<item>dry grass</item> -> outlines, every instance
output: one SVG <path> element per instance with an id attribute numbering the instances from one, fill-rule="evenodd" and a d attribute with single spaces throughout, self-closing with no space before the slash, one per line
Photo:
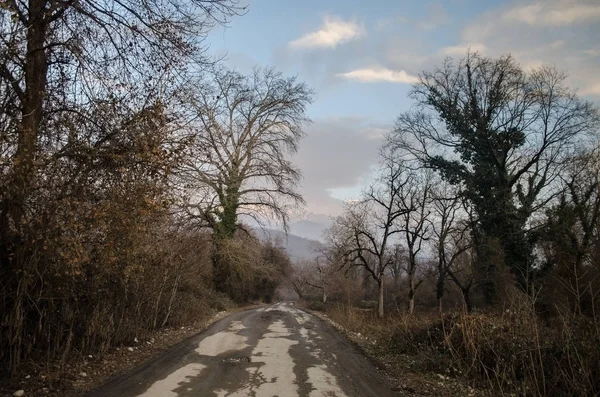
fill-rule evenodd
<path id="1" fill-rule="evenodd" d="M 562 315 L 549 324 L 541 322 L 528 305 L 513 305 L 507 310 L 474 314 L 452 313 L 441 315 L 435 313 L 413 316 L 402 314 L 391 315 L 379 322 L 372 312 L 338 306 L 329 308 L 328 315 L 358 339 L 368 353 L 382 361 L 402 378 L 425 374 L 448 378 L 481 391 L 477 394 L 500 395 L 544 396 L 600 396 L 600 323 L 594 319 Z"/>

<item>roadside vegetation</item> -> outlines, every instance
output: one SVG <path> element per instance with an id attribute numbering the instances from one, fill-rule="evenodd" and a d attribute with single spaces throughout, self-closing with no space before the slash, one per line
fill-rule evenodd
<path id="1" fill-rule="evenodd" d="M 599 110 L 565 86 L 565 75 L 549 66 L 526 72 L 509 56 L 490 58 L 470 52 L 463 59 L 449 59 L 433 70 L 423 72 L 411 92 L 415 107 L 401 114 L 381 149 L 379 176 L 366 188 L 361 199 L 348 204 L 343 214 L 335 219 L 325 236 L 328 243 L 314 261 L 295 264 L 294 287 L 310 308 L 324 311 L 370 354 L 404 383 L 403 391 L 418 394 L 480 393 L 490 395 L 558 396 L 567 395 L 591 396 L 600 394 L 600 193 Z M 461 392 L 436 389 L 435 384 L 451 381 L 471 388 Z M 434 385 L 429 391 L 421 386 Z"/>
<path id="2" fill-rule="evenodd" d="M 494 59 L 472 52 L 422 72 L 410 94 L 415 106 L 400 114 L 381 146 L 378 173 L 358 201 L 347 204 L 341 216 L 334 219 L 316 259 L 293 264 L 279 243 L 259 240 L 251 227 L 275 220 L 287 230 L 290 214 L 305 202 L 298 189 L 301 173 L 290 160 L 304 134 L 313 91 L 297 77 L 288 77 L 269 67 L 258 67 L 245 76 L 207 55 L 206 36 L 212 27 L 229 23 L 247 12 L 236 0 L 77 0 L 31 0 L 0 2 L 0 258 L 0 381 L 15 382 L 28 373 L 49 373 L 58 380 L 79 360 L 103 355 L 164 330 L 200 324 L 221 310 L 276 299 L 278 287 L 287 281 L 303 300 L 361 338 L 365 350 L 398 374 L 432 374 L 492 395 L 600 395 L 600 112 L 566 85 L 566 74 L 547 66 L 525 71 L 509 54 Z"/>
<path id="3" fill-rule="evenodd" d="M 201 323 L 220 311 L 257 301 L 270 301 L 291 266 L 286 252 L 276 243 L 260 241 L 238 216 L 275 218 L 287 224 L 286 206 L 303 202 L 296 189 L 300 173 L 286 159 L 296 148 L 306 122 L 305 109 L 313 94 L 303 83 L 269 68 L 258 68 L 248 76 L 227 69 L 206 54 L 205 36 L 213 26 L 228 23 L 246 12 L 235 0 L 149 1 L 31 1 L 1 3 L 0 26 L 3 40 L 0 62 L 0 379 L 22 380 L 27 374 L 59 379 L 82 358 L 101 356 L 119 346 L 127 347 L 165 327 L 171 329 Z"/>

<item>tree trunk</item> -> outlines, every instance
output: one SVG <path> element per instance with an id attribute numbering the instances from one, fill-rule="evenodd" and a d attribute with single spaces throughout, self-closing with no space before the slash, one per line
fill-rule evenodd
<path id="1" fill-rule="evenodd" d="M 15 225 L 19 228 L 24 208 L 24 204 L 35 173 L 35 158 L 37 154 L 37 144 L 39 131 L 42 120 L 42 111 L 46 90 L 48 63 L 47 55 L 44 48 L 47 31 L 45 16 L 46 1 L 42 0 L 29 0 L 29 25 L 27 31 L 27 56 L 25 62 L 25 89 L 21 97 L 23 113 L 20 125 L 12 175 L 10 197 L 10 210 L 12 219 Z"/>
<path id="2" fill-rule="evenodd" d="M 164 319 L 160 327 L 164 327 L 167 323 L 170 316 L 173 304 L 174 301 L 176 296 L 179 284 L 182 275 L 181 272 L 181 268 L 180 266 L 179 272 L 176 277 L 171 291 L 171 295 L 169 301 L 166 314 Z"/>
<path id="3" fill-rule="evenodd" d="M 152 328 L 155 329 L 158 321 L 158 316 L 160 303 L 162 296 L 164 288 L 165 288 L 168 277 L 168 272 L 165 272 L 165 275 L 163 276 L 163 280 L 160 286 L 160 287 L 155 303 L 154 308 L 154 312 L 153 323 Z"/>
<path id="4" fill-rule="evenodd" d="M 414 272 L 409 272 L 409 279 L 408 304 L 408 313 L 412 315 L 414 312 L 414 305 L 415 287 L 414 276 Z"/>
<path id="5" fill-rule="evenodd" d="M 378 317 L 383 319 L 384 315 L 384 288 L 383 277 L 380 277 L 380 280 L 378 280 L 379 293 L 378 302 Z"/>
<path id="6" fill-rule="evenodd" d="M 440 268 L 438 278 L 436 285 L 436 296 L 438 305 L 438 309 L 441 313 L 443 309 L 442 306 L 444 294 L 445 275 L 444 273 Z"/>
<path id="7" fill-rule="evenodd" d="M 472 310 L 472 304 L 470 298 L 470 288 L 461 288 L 461 290 L 463 297 L 465 306 L 467 313 L 470 313 Z"/>

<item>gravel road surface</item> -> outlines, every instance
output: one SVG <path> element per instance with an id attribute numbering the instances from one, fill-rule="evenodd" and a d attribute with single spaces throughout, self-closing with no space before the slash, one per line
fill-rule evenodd
<path id="1" fill-rule="evenodd" d="M 86 397 L 116 396 L 129 397 L 247 397 L 294 397 L 298 396 L 317 397 L 349 397 L 372 396 L 383 397 L 396 395 L 382 375 L 343 337 L 322 320 L 294 306 L 293 302 L 284 302 L 238 313 L 219 320 L 204 332 L 181 343 L 162 356 L 141 366 L 130 373 L 119 376 Z"/>

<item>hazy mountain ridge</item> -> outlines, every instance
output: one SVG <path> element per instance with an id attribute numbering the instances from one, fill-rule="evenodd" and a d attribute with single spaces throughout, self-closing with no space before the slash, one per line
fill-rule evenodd
<path id="1" fill-rule="evenodd" d="M 325 231 L 331 224 L 331 218 L 327 215 L 312 213 L 305 213 L 302 218 L 293 220 L 290 225 L 290 233 L 297 236 L 312 240 L 323 241 L 324 237 L 323 235 Z"/>
<path id="2" fill-rule="evenodd" d="M 310 260 L 316 258 L 318 249 L 322 247 L 322 243 L 313 239 L 309 239 L 292 234 L 285 234 L 283 231 L 270 229 L 264 229 L 256 228 L 254 230 L 260 240 L 273 240 L 280 243 L 286 250 L 292 261 Z"/>

